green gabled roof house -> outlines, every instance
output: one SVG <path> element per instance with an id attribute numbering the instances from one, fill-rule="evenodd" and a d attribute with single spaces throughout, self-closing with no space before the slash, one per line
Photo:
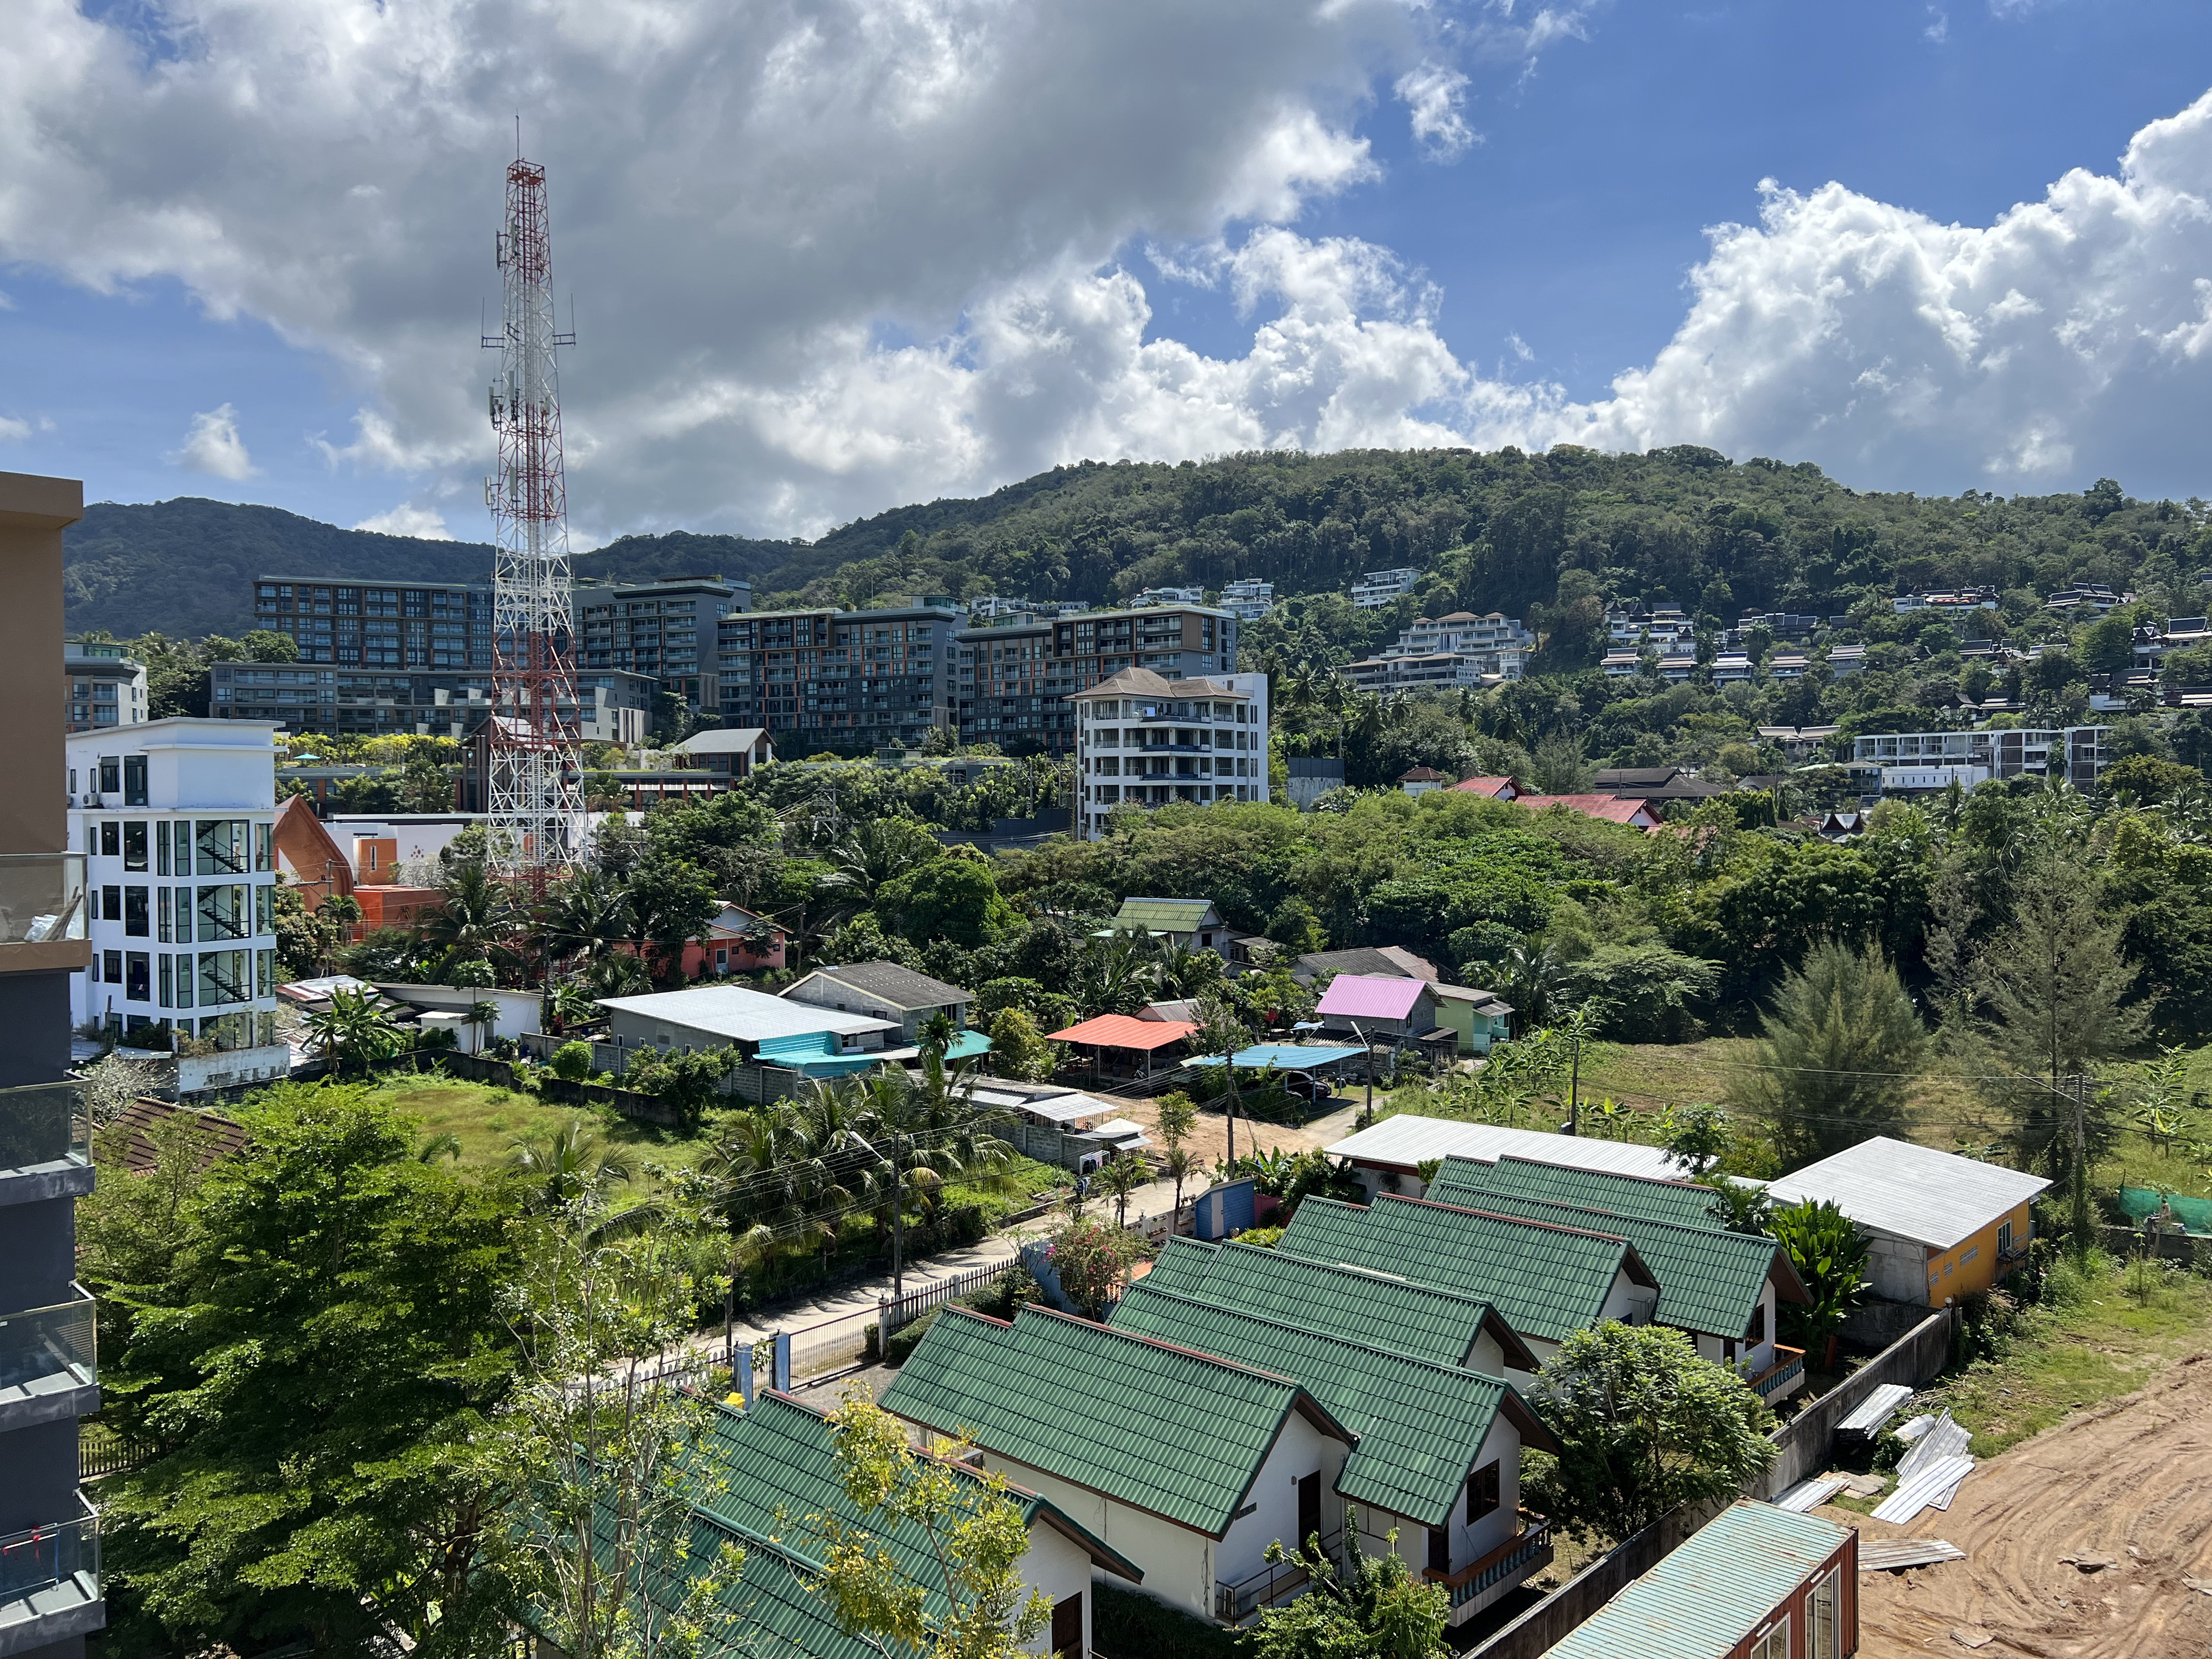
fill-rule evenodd
<path id="1" fill-rule="evenodd" d="M 1111 923 L 1096 936 L 1110 937 L 1116 933 L 1136 933 L 1164 939 L 1192 949 L 1214 949 L 1225 956 L 1230 931 L 1210 900 L 1147 897 L 1125 897 Z"/>
<path id="2" fill-rule="evenodd" d="M 1474 1202 L 1475 1195 L 1501 1194 L 1580 1205 L 1621 1214 L 1696 1226 L 1720 1226 L 1714 1191 L 1701 1184 L 1546 1164 L 1504 1153 L 1492 1164 L 1456 1156 L 1446 1157 L 1425 1196 L 1443 1202 L 1490 1208 Z"/>
<path id="3" fill-rule="evenodd" d="M 1632 1324 L 1650 1323 L 1659 1283 L 1635 1249 L 1619 1236 L 1384 1194 L 1366 1207 L 1316 1197 L 1302 1202 L 1276 1248 L 1305 1259 L 1396 1273 L 1413 1282 L 1488 1301 L 1540 1363 L 1571 1334 L 1610 1318 Z"/>
<path id="4" fill-rule="evenodd" d="M 1328 1506 L 1322 1528 L 1325 1545 L 1376 1556 L 1395 1548 L 1413 1571 L 1448 1588 L 1455 1624 L 1471 1619 L 1553 1559 L 1548 1528 L 1540 1520 L 1524 1528 L 1519 1513 L 1520 1463 L 1524 1444 L 1556 1451 L 1556 1444 L 1517 1394 L 1501 1379 L 1315 1330 L 1216 1307 L 1140 1283 L 1128 1291 L 1113 1316 L 1112 1328 L 1180 1345 L 1295 1379 L 1358 1437 L 1337 1484 L 1346 1507 Z"/>
<path id="5" fill-rule="evenodd" d="M 1430 1191 L 1433 1201 L 1619 1235 L 1632 1245 L 1661 1284 L 1654 1320 L 1691 1334 L 1702 1358 L 1737 1366 L 1763 1398 L 1778 1398 L 1803 1382 L 1801 1352 L 1777 1342 L 1779 1303 L 1806 1304 L 1808 1294 L 1781 1244 L 1771 1237 L 1732 1232 L 1708 1214 L 1688 1220 L 1698 1189 L 1601 1172 L 1570 1170 L 1502 1158 L 1496 1167 L 1450 1160 Z"/>
<path id="6" fill-rule="evenodd" d="M 1011 1323 L 951 1306 L 939 1315 L 882 1398 L 884 1407 L 922 1430 L 971 1436 L 984 1467 L 1043 1497 L 1142 1573 L 1143 1591 L 1194 1616 L 1233 1621 L 1295 1588 L 1264 1561 L 1267 1544 L 1322 1530 L 1356 1437 L 1307 1389 L 1286 1376 L 1039 1308 L 1024 1309 Z"/>
<path id="7" fill-rule="evenodd" d="M 1419 1285 L 1398 1274 L 1318 1261 L 1231 1241 L 1217 1244 L 1170 1237 L 1143 1285 L 1231 1310 L 1383 1347 L 1389 1351 L 1498 1376 L 1510 1370 L 1531 1374 L 1536 1360 L 1504 1318 L 1481 1299 Z"/>
<path id="8" fill-rule="evenodd" d="M 756 1631 L 769 1639 L 764 1650 L 814 1659 L 881 1659 L 875 1646 L 841 1632 L 827 1604 L 813 1589 L 823 1566 L 821 1546 L 807 1532 L 806 1516 L 825 1514 L 869 1529 L 912 1582 L 927 1587 L 938 1582 L 926 1540 L 916 1527 L 886 1529 L 859 1515 L 838 1479 L 830 1428 L 821 1413 L 784 1395 L 763 1391 L 747 1408 L 718 1406 L 697 1462 L 703 1493 L 694 1502 L 686 1557 L 665 1588 L 669 1605 L 681 1601 L 693 1580 L 715 1567 L 726 1542 L 745 1551 L 745 1566 L 717 1601 L 734 1619 L 733 1631 Z M 1088 1654 L 1093 1571 L 1135 1583 L 1139 1570 L 1042 1496 L 1013 1484 L 1006 1494 L 1023 1511 L 1030 1540 L 1020 1570 L 1025 1583 L 1044 1595 L 1054 1609 L 1043 1651 Z M 932 1606 L 944 1607 L 942 1594 L 932 1594 Z"/>

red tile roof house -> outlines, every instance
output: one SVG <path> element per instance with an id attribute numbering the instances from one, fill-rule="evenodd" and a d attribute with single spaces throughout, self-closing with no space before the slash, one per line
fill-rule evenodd
<path id="1" fill-rule="evenodd" d="M 1557 807 L 1587 817 L 1613 822 L 1647 830 L 1656 829 L 1662 820 L 1649 801 L 1596 794 L 1547 795 L 1523 794 L 1514 798 L 1516 805 L 1537 812 Z"/>
<path id="2" fill-rule="evenodd" d="M 1518 780 L 1510 775 L 1468 778 L 1452 786 L 1453 792 L 1475 793 L 1486 798 L 1510 801 L 1514 800 L 1522 793 L 1522 787 Z"/>
<path id="3" fill-rule="evenodd" d="M 1430 1045 L 1438 1032 L 1445 1053 L 1456 1048 L 1458 1035 L 1442 1020 L 1434 991 L 1429 982 L 1419 979 L 1340 973 L 1329 983 L 1318 1005 L 1316 1013 L 1326 1033 L 1374 1042 L 1387 1042 L 1399 1049 L 1413 1044 Z"/>

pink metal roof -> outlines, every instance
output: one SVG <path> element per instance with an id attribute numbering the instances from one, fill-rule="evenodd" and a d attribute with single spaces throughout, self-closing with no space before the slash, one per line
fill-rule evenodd
<path id="1" fill-rule="evenodd" d="M 1318 1005 L 1318 1012 L 1351 1017 L 1402 1019 L 1409 1015 L 1427 986 L 1424 981 L 1392 976 L 1340 974 L 1331 983 Z"/>

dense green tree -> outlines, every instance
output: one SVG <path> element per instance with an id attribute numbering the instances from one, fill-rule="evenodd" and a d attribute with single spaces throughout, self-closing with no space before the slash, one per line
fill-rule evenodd
<path id="1" fill-rule="evenodd" d="M 1893 968 L 1875 948 L 1830 940 L 1815 946 L 1801 968 L 1785 975 L 1763 1020 L 1755 1068 L 1739 1073 L 1731 1090 L 1736 1104 L 1770 1121 L 1777 1142 L 1802 1160 L 1825 1155 L 1880 1133 L 1910 1138 L 1903 1105 L 1907 1084 L 1920 1065 L 1927 1030 Z"/>
<path id="2" fill-rule="evenodd" d="M 1300 1597 L 1262 1610 L 1241 1645 L 1255 1659 L 1446 1659 L 1451 1650 L 1443 1639 L 1451 1619 L 1449 1591 L 1417 1576 L 1396 1551 L 1373 1557 L 1352 1549 L 1341 1569 L 1315 1538 L 1291 1547 L 1279 1540 L 1269 1546 L 1267 1559 L 1304 1568 L 1312 1588 Z"/>
<path id="3" fill-rule="evenodd" d="M 988 861 L 967 848 L 956 848 L 886 883 L 877 893 L 874 909 L 912 940 L 944 939 L 967 949 L 975 949 L 1003 937 L 1018 927 L 1020 919 L 999 890 Z"/>
<path id="4" fill-rule="evenodd" d="M 1834 1370 L 1836 1337 L 1849 1313 L 1863 1303 L 1872 1288 L 1867 1273 L 1871 1245 L 1863 1232 L 1832 1201 L 1808 1202 L 1776 1209 L 1770 1218 L 1769 1231 L 1782 1243 L 1810 1299 L 1808 1304 L 1784 1304 L 1781 1310 L 1784 1327 L 1824 1370 Z"/>
<path id="5" fill-rule="evenodd" d="M 711 877 L 700 867 L 656 855 L 638 869 L 625 884 L 624 891 L 638 942 L 654 950 L 662 979 L 680 982 L 685 947 L 693 942 L 702 942 L 723 907 Z"/>

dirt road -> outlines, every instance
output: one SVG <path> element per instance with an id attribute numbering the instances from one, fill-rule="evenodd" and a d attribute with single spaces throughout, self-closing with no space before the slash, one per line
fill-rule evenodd
<path id="1" fill-rule="evenodd" d="M 2212 1642 L 2212 1596 L 2185 1581 L 2212 1585 L 2212 1356 L 2197 1354 L 2177 1364 L 2148 1388 L 2085 1413 L 1980 1466 L 1964 1483 L 1949 1512 L 1927 1511 L 1902 1528 L 1832 1509 L 1822 1512 L 1861 1528 L 1863 1540 L 1907 1536 L 1945 1538 L 1967 1552 L 1966 1561 L 1861 1577 L 1862 1659 L 1973 1651 L 1985 1659 L 2203 1659 Z"/>

